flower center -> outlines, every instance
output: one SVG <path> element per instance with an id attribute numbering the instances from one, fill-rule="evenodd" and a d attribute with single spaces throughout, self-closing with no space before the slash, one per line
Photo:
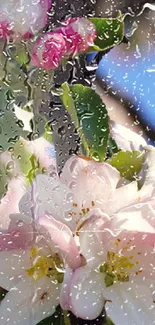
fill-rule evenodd
<path id="1" fill-rule="evenodd" d="M 58 283 L 62 283 L 63 282 L 64 272 L 63 263 L 59 255 L 57 254 L 51 255 L 53 256 L 43 256 L 39 255 L 38 249 L 35 247 L 31 249 L 30 259 L 33 265 L 32 267 L 26 270 L 27 276 L 32 276 L 34 280 L 35 281 L 36 281 L 42 277 L 45 276 L 52 277 L 52 280 L 56 280 Z M 32 261 L 33 259 L 33 263 Z"/>
<path id="2" fill-rule="evenodd" d="M 118 282 L 119 281 L 124 282 L 129 281 L 129 274 L 131 270 L 134 266 L 134 263 L 132 262 L 133 256 L 128 257 L 123 255 L 117 254 L 113 252 L 108 252 L 107 255 L 107 262 L 101 265 L 100 268 L 100 272 L 105 273 L 105 281 L 106 287 L 107 287 L 111 286 L 114 282 Z"/>

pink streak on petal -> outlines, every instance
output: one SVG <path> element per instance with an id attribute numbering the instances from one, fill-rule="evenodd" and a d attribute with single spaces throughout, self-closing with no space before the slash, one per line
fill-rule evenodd
<path id="1" fill-rule="evenodd" d="M 35 235 L 33 227 L 33 225 L 31 224 L 24 223 L 23 221 L 19 220 L 11 220 L 8 230 L 7 230 L 0 232 L 0 251 L 8 251 L 16 249 L 27 249 L 32 246 L 32 242 L 33 243 L 35 239 Z"/>
<path id="2" fill-rule="evenodd" d="M 5 196 L 1 199 L 0 206 L 0 228 L 3 229 L 7 229 L 10 222 L 9 214 L 19 213 L 19 207 L 18 205 L 21 198 L 24 194 L 26 191 L 25 183 L 25 179 L 24 177 L 20 177 L 18 176 L 10 181 L 8 186 L 8 190 Z"/>
<path id="3" fill-rule="evenodd" d="M 71 231 L 66 225 L 61 222 L 56 220 L 50 215 L 46 215 L 42 217 L 39 217 L 38 223 L 45 228 L 48 232 L 51 238 L 52 243 L 50 244 L 55 246 L 55 248 L 58 248 L 60 253 L 63 257 L 66 263 L 73 269 L 74 269 L 80 266 L 81 262 L 81 258 L 79 253 L 78 248 L 75 242 Z"/>

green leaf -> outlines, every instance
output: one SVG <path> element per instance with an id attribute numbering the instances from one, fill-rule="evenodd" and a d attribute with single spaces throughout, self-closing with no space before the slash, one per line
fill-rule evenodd
<path id="1" fill-rule="evenodd" d="M 0 301 L 2 301 L 7 293 L 8 291 L 4 289 L 1 287 L 0 288 Z"/>
<path id="2" fill-rule="evenodd" d="M 106 320 L 105 325 L 115 325 L 108 316 L 107 318 L 106 316 Z"/>
<path id="3" fill-rule="evenodd" d="M 88 50 L 90 51 L 103 51 L 115 46 L 121 43 L 123 39 L 124 33 L 124 23 L 121 15 L 120 15 L 116 18 L 89 18 L 90 21 L 96 26 L 97 36 L 96 40 L 95 41 L 95 45 Z"/>
<path id="4" fill-rule="evenodd" d="M 74 85 L 69 88 L 68 84 L 64 83 L 62 86 L 63 91 L 62 100 L 74 123 L 79 133 L 85 153 L 85 155 L 97 161 L 103 161 L 106 153 L 107 145 L 109 134 L 109 127 L 107 111 L 105 105 L 102 101 L 99 95 L 95 93 L 93 89 L 80 85 Z"/>
<path id="5" fill-rule="evenodd" d="M 20 136 L 24 136 L 28 134 L 28 132 L 24 131 L 23 128 L 24 125 L 23 125 L 22 121 L 18 120 L 14 112 L 10 111 L 5 111 L 3 115 L 1 116 L 0 117 L 0 151 L 5 151 L 13 146 L 18 141 Z"/>
<path id="6" fill-rule="evenodd" d="M 139 151 L 120 151 L 112 156 L 110 159 L 109 159 L 105 161 L 114 167 L 119 171 L 121 176 L 129 180 L 133 180 L 134 176 L 136 176 L 140 171 L 141 170 L 144 158 L 144 155 Z"/>
<path id="7" fill-rule="evenodd" d="M 27 179 L 28 184 L 26 185 L 30 185 L 37 174 L 42 173 L 44 172 L 44 168 L 41 167 L 39 162 L 37 158 L 27 150 L 22 140 L 19 140 L 15 145 L 13 149 L 13 158 L 18 161 L 19 166 L 23 174 Z"/>

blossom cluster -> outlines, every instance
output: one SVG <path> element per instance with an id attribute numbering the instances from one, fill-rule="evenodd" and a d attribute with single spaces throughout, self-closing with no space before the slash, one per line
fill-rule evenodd
<path id="1" fill-rule="evenodd" d="M 84 52 L 91 46 L 93 45 L 96 37 L 96 30 L 94 24 L 87 19 L 78 17 L 76 18 L 71 18 L 64 21 L 60 27 L 51 32 L 45 32 L 37 38 L 32 48 L 32 64 L 38 67 L 40 67 L 46 70 L 57 68 L 63 58 L 67 58 L 76 54 Z M 51 6 L 51 0 L 36 0 L 16 1 L 17 0 L 6 1 L 2 0 L 0 4 L 0 39 L 22 39 L 27 40 L 38 35 L 38 32 L 44 28 L 48 19 L 48 12 Z"/>
<path id="2" fill-rule="evenodd" d="M 48 32 L 42 35 L 36 42 L 33 48 L 32 55 L 32 63 L 37 66 L 46 69 L 44 70 L 54 69 L 58 67 L 60 63 L 63 58 L 67 58 L 76 54 L 84 52 L 91 46 L 93 45 L 96 37 L 96 30 L 94 24 L 89 21 L 88 19 L 84 18 L 72 18 L 65 21 L 64 22 L 61 28 L 57 28 L 54 32 Z"/>
<path id="3" fill-rule="evenodd" d="M 0 315 L 1 325 L 10 325 L 20 323 L 20 325 L 35 325 L 55 312 L 55 308 L 60 304 L 63 310 L 70 310 L 76 316 L 86 320 L 92 320 L 99 316 L 105 306 L 107 313 L 115 324 L 128 325 L 130 320 L 130 324 L 153 324 L 155 319 L 154 292 L 155 264 L 154 260 L 155 224 L 154 184 L 155 166 L 155 148 L 147 146 L 143 138 L 126 129 L 124 138 L 124 128 L 113 124 L 111 131 L 117 144 L 121 144 L 123 150 L 143 149 L 145 160 L 140 173 L 142 180 L 140 189 L 137 180 L 128 181 L 121 177 L 119 171 L 106 162 L 99 163 L 85 157 L 73 155 L 66 163 L 59 177 L 56 171 L 56 165 L 53 157 L 46 160 L 46 173 L 37 175 L 34 179 L 31 187 L 19 186 L 19 176 L 15 175 L 14 181 L 17 191 L 11 190 L 12 182 L 0 205 L 1 215 L 0 250 L 0 285 L 8 291 L 0 306 Z M 42 144 L 42 148 L 48 144 Z"/>

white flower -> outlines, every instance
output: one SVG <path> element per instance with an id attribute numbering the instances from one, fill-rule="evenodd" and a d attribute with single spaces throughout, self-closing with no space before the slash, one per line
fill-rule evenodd
<path id="1" fill-rule="evenodd" d="M 118 124 L 111 120 L 110 123 L 110 132 L 112 137 L 115 141 L 119 149 L 124 150 L 130 151 L 137 150 L 141 150 L 145 145 L 146 147 L 146 142 L 144 138 L 142 136 L 119 124 Z"/>
<path id="2" fill-rule="evenodd" d="M 68 308 L 68 301 L 67 296 L 69 280 L 73 273 L 73 270 L 81 264 L 81 259 L 75 242 L 71 232 L 68 227 L 52 218 L 52 216 L 45 215 L 39 218 L 38 223 L 34 224 L 33 220 L 18 214 L 11 217 L 11 222 L 7 232 L 0 234 L 0 247 L 2 248 L 0 254 L 0 286 L 9 291 L 3 300 L 0 305 L 0 325 L 11 325 L 15 324 L 26 325 L 35 325 L 43 319 L 53 314 L 57 305 L 63 301 Z"/>

